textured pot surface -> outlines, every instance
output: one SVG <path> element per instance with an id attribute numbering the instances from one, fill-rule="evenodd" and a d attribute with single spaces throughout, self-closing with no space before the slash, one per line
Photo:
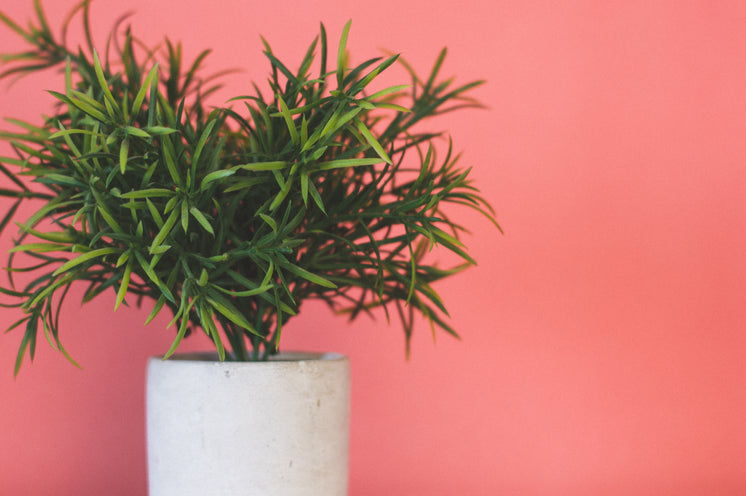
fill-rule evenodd
<path id="1" fill-rule="evenodd" d="M 343 496 L 347 495 L 350 391 L 349 359 L 337 354 L 286 353 L 269 362 L 222 362 L 211 360 L 208 355 L 191 354 L 168 359 L 152 358 L 148 362 L 147 401 L 148 468 L 150 496 L 231 496 L 236 495 L 287 496 L 304 495 Z"/>

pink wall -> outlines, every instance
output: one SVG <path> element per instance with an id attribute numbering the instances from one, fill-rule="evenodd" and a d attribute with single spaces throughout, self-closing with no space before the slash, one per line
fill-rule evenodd
<path id="1" fill-rule="evenodd" d="M 351 486 L 352 496 L 393 494 L 466 495 L 653 495 L 746 494 L 746 303 L 746 64 L 746 8 L 742 2 L 547 2 L 345 1 L 273 2 L 170 0 L 130 0 L 135 30 L 152 43 L 163 33 L 184 41 L 188 54 L 211 45 L 210 68 L 245 67 L 245 73 L 230 77 L 230 89 L 237 92 L 266 74 L 258 34 L 268 37 L 276 52 L 299 58 L 322 20 L 335 41 L 346 19 L 354 19 L 350 45 L 357 60 L 376 54 L 379 47 L 397 49 L 418 67 L 427 68 L 443 44 L 451 49 L 445 70 L 464 81 L 483 77 L 490 81 L 477 95 L 491 108 L 446 120 L 485 194 L 496 206 L 507 234 L 502 238 L 477 216 L 465 220 L 476 232 L 468 242 L 481 266 L 440 286 L 464 341 L 440 337 L 434 346 L 424 325 L 414 341 L 411 361 L 404 361 L 402 333 L 383 321 L 348 324 L 313 304 L 284 333 L 287 347 L 338 350 L 351 355 L 354 373 Z M 144 315 L 122 310 L 112 317 L 113 297 L 80 310 L 73 305 L 63 314 L 66 346 L 85 368 L 79 372 L 41 343 L 36 362 L 13 381 L 12 363 L 20 335 L 0 336 L 0 494 L 48 495 L 69 494 L 146 495 L 142 371 L 146 356 L 165 351 L 171 335 L 163 320 L 143 329 Z M 28 80 L 0 94 L 0 114 L 34 118 L 49 106 L 42 82 Z M 122 1 L 96 0 L 93 19 L 106 29 L 123 9 Z M 3 2 L 3 10 L 18 19 L 31 16 L 31 1 Z M 62 15 L 73 2 L 48 2 L 50 14 Z M 8 31 L 0 29 L 0 47 L 18 46 Z M 15 312 L 1 311 L 0 328 L 19 318 Z"/>

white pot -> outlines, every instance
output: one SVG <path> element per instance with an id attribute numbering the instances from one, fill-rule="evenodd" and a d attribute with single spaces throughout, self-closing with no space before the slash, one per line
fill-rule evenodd
<path id="1" fill-rule="evenodd" d="M 205 354 L 181 355 L 166 360 L 151 358 L 148 365 L 147 390 L 147 433 L 149 496 L 250 496 L 290 496 L 301 495 L 346 496 L 348 479 L 350 381 L 348 357 L 336 354 L 287 353 L 267 362 L 220 362 Z"/>

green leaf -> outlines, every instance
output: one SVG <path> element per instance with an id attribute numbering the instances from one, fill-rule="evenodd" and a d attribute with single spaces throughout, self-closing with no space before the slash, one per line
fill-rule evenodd
<path id="1" fill-rule="evenodd" d="M 27 326 L 27 330 L 24 334 L 17 354 L 16 359 L 14 370 L 14 376 L 17 376 L 20 370 L 23 360 L 25 356 L 30 343 L 35 339 L 35 334 L 36 332 L 35 327 L 32 332 L 30 328 L 33 321 L 34 323 L 34 327 L 36 326 L 35 322 L 38 317 L 33 315 Z"/>
<path id="2" fill-rule="evenodd" d="M 132 126 L 126 126 L 124 129 L 127 135 L 130 135 L 142 138 L 147 139 L 151 138 L 151 136 L 146 130 L 142 129 Z"/>
<path id="3" fill-rule="evenodd" d="M 46 184 L 54 184 L 72 186 L 72 187 L 81 189 L 87 186 L 76 179 L 72 177 L 60 174 L 50 173 L 42 173 L 36 181 L 43 182 Z"/>
<path id="4" fill-rule="evenodd" d="M 275 197 L 269 207 L 269 211 L 274 211 L 284 200 L 288 195 L 290 191 L 293 181 L 292 175 L 282 186 L 280 191 Z"/>
<path id="5" fill-rule="evenodd" d="M 346 50 L 346 46 L 350 28 L 351 26 L 351 20 L 349 20 L 344 27 L 342 33 L 339 45 L 337 59 L 337 78 L 338 88 L 341 89 L 343 85 L 344 78 L 345 72 Z"/>
<path id="6" fill-rule="evenodd" d="M 44 232 L 35 230 L 25 225 L 15 222 L 19 230 L 32 235 L 37 238 L 53 243 L 70 244 L 74 242 L 74 238 L 69 231 L 61 232 Z"/>
<path id="7" fill-rule="evenodd" d="M 129 138 L 125 138 L 122 142 L 120 148 L 119 160 L 120 166 L 120 171 L 123 175 L 125 173 L 128 156 L 129 150 Z"/>
<path id="8" fill-rule="evenodd" d="M 109 87 L 109 84 L 104 75 L 102 67 L 96 51 L 94 50 L 93 56 L 94 60 L 94 70 L 99 84 L 105 96 L 105 102 L 109 102 L 112 108 L 112 109 L 116 109 L 118 114 L 120 112 L 119 105 L 118 101 L 113 96 Z"/>
<path id="9" fill-rule="evenodd" d="M 69 250 L 70 246 L 69 245 L 52 243 L 30 243 L 26 244 L 18 245 L 9 250 L 10 253 L 25 252 L 40 253 L 58 251 L 65 251 Z"/>
<path id="10" fill-rule="evenodd" d="M 69 201 L 62 201 L 68 198 L 57 197 L 52 199 L 44 205 L 24 223 L 25 226 L 32 227 L 39 223 L 41 220 L 55 210 L 65 208 L 73 205 L 77 205 L 77 202 Z"/>
<path id="11" fill-rule="evenodd" d="M 161 255 L 167 252 L 171 247 L 170 245 L 161 244 L 155 248 L 149 251 L 151 255 L 158 256 L 156 255 Z"/>
<path id="12" fill-rule="evenodd" d="M 128 289 L 131 276 L 132 268 L 132 260 L 130 260 L 125 268 L 119 290 L 118 289 L 114 310 L 116 311 L 124 300 L 126 294 Z"/>
<path id="13" fill-rule="evenodd" d="M 394 110 L 398 112 L 407 113 L 411 113 L 412 110 L 403 106 L 391 103 L 376 103 L 375 106 L 377 108 Z"/>
<path id="14" fill-rule="evenodd" d="M 181 225 L 184 233 L 188 233 L 189 210 L 189 206 L 187 201 L 181 201 Z"/>
<path id="15" fill-rule="evenodd" d="M 180 196 L 176 195 L 175 195 L 169 199 L 165 206 L 164 213 L 168 213 L 175 209 L 178 204 L 179 204 L 180 200 Z"/>
<path id="16" fill-rule="evenodd" d="M 167 135 L 178 132 L 176 129 L 160 126 L 149 126 L 142 129 L 152 136 L 158 136 Z"/>
<path id="17" fill-rule="evenodd" d="M 166 221 L 159 231 L 155 238 L 153 240 L 149 249 L 150 253 L 160 245 L 161 245 L 166 238 L 171 232 L 177 221 L 180 214 L 174 208 Z"/>
<path id="18" fill-rule="evenodd" d="M 270 285 L 271 280 L 274 273 L 274 264 L 272 260 L 270 260 L 269 265 L 266 272 L 263 280 L 260 286 L 260 287 L 264 287 Z"/>
<path id="19" fill-rule="evenodd" d="M 130 259 L 131 252 L 129 251 L 124 251 L 120 256 L 115 264 L 115 267 L 119 268 L 120 267 Z"/>
<path id="20" fill-rule="evenodd" d="M 463 248 L 463 245 L 460 241 L 441 230 L 432 226 L 430 231 L 438 241 L 447 247 L 447 248 L 460 256 L 469 263 L 473 265 L 477 265 L 476 261 L 470 256 L 466 252 Z"/>
<path id="21" fill-rule="evenodd" d="M 213 129 L 217 122 L 217 120 L 211 120 L 206 126 L 204 130 L 201 135 L 196 147 L 192 159 L 192 163 L 197 164 L 207 140 L 212 132 Z"/>
<path id="22" fill-rule="evenodd" d="M 300 141 L 297 129 L 293 120 L 293 118 L 288 109 L 287 105 L 281 95 L 278 94 L 277 97 L 282 116 L 283 116 L 287 127 L 290 133 L 292 142 L 294 145 L 298 145 Z"/>
<path id="23" fill-rule="evenodd" d="M 77 134 L 102 137 L 105 136 L 104 134 L 88 130 L 82 129 L 64 129 L 49 135 L 48 139 L 53 140 L 62 137 Z"/>
<path id="24" fill-rule="evenodd" d="M 327 214 L 320 194 L 313 181 L 309 181 L 309 191 L 314 201 L 320 210 L 325 214 Z"/>
<path id="25" fill-rule="evenodd" d="M 307 208 L 308 200 L 308 188 L 310 180 L 308 173 L 302 173 L 301 176 L 301 191 L 303 203 Z"/>
<path id="26" fill-rule="evenodd" d="M 285 169 L 288 165 L 288 163 L 284 161 L 273 161 L 269 162 L 262 162 L 245 164 L 238 166 L 241 169 L 255 171 L 263 171 L 280 170 Z"/>
<path id="27" fill-rule="evenodd" d="M 144 326 L 148 324 L 157 316 L 164 306 L 167 300 L 165 296 L 161 295 L 156 302 L 154 306 L 149 315 L 144 323 Z"/>
<path id="28" fill-rule="evenodd" d="M 30 295 L 28 293 L 24 292 L 15 291 L 0 287 L 0 293 L 1 293 L 8 296 L 20 298 L 26 298 Z"/>
<path id="29" fill-rule="evenodd" d="M 162 146 L 163 156 L 169 173 L 174 183 L 183 188 L 183 182 L 177 169 L 176 164 L 176 157 L 172 142 L 169 138 L 164 138 L 162 141 Z"/>
<path id="30" fill-rule="evenodd" d="M 267 215 L 260 213 L 259 215 L 271 228 L 274 232 L 277 232 L 277 226 L 278 228 L 276 221 L 271 217 Z"/>
<path id="31" fill-rule="evenodd" d="M 33 298 L 24 302 L 21 308 L 27 311 L 34 308 L 38 308 L 38 304 L 43 300 L 46 299 L 58 289 L 70 283 L 74 278 L 76 274 L 69 273 L 55 280 L 53 276 L 47 276 L 44 278 L 47 283 L 41 290 L 38 290 L 32 294 Z"/>
<path id="32" fill-rule="evenodd" d="M 209 275 L 206 269 L 204 267 L 201 272 L 200 277 L 198 281 L 198 285 L 203 288 L 207 284 L 209 279 Z"/>
<path id="33" fill-rule="evenodd" d="M 156 62 L 152 69 L 149 72 L 142 84 L 133 102 L 131 112 L 132 117 L 136 117 L 140 110 L 146 94 L 148 91 L 152 83 L 157 80 L 158 74 L 158 63 Z M 152 105 L 156 102 L 151 102 Z"/>
<path id="34" fill-rule="evenodd" d="M 301 127 L 300 144 L 302 148 L 304 146 L 308 139 L 308 122 L 305 115 L 303 115 L 301 125 Z"/>
<path id="35" fill-rule="evenodd" d="M 378 158 L 359 158 L 357 159 L 341 159 L 324 162 L 317 164 L 318 170 L 327 170 L 339 168 L 374 165 L 382 162 L 382 159 Z"/>
<path id="36" fill-rule="evenodd" d="M 242 328 L 247 330 L 251 333 L 261 337 L 261 334 L 256 331 L 256 330 L 231 302 L 226 299 L 217 292 L 208 290 L 207 300 L 213 308 L 230 321 Z"/>
<path id="37" fill-rule="evenodd" d="M 269 179 L 265 176 L 266 177 L 254 177 L 243 179 L 237 181 L 227 188 L 225 189 L 225 193 L 235 192 L 244 189 L 249 189 L 258 184 L 266 183 Z"/>
<path id="38" fill-rule="evenodd" d="M 175 352 L 185 336 L 188 328 L 189 320 L 188 313 L 195 304 L 195 300 L 191 300 L 185 308 L 180 307 L 180 311 L 175 318 L 181 317 L 181 323 L 177 334 L 171 346 L 164 356 L 165 360 Z M 182 307 L 184 306 L 184 302 L 182 302 Z"/>
<path id="39" fill-rule="evenodd" d="M 374 93 L 367 97 L 366 100 L 373 102 L 379 107 L 380 103 L 374 101 L 385 96 L 405 90 L 411 88 L 411 85 L 394 85 Z"/>
<path id="40" fill-rule="evenodd" d="M 75 107 L 79 109 L 96 120 L 105 123 L 110 123 L 111 119 L 104 113 L 93 106 L 79 99 L 74 98 L 70 98 L 60 93 L 51 90 L 48 91 L 51 95 L 67 104 L 71 107 Z"/>
<path id="41" fill-rule="evenodd" d="M 34 44 L 35 38 L 30 34 L 25 31 L 17 24 L 4 14 L 5 13 L 0 12 L 0 21 L 18 34 L 29 42 Z"/>
<path id="42" fill-rule="evenodd" d="M 114 218 L 108 210 L 103 204 L 98 204 L 97 208 L 104 220 L 109 226 L 113 231 L 120 234 L 124 232 L 120 225 Z"/>
<path id="43" fill-rule="evenodd" d="M 343 114 L 342 113 L 345 107 L 344 105 L 340 105 L 336 111 L 332 114 L 326 123 L 323 128 L 318 128 L 311 136 L 302 148 L 301 151 L 305 151 L 311 148 L 315 143 L 323 138 L 329 138 L 364 109 L 359 106 L 355 107 Z"/>
<path id="44" fill-rule="evenodd" d="M 236 169 L 224 169 L 214 171 L 206 175 L 202 180 L 200 187 L 200 191 L 205 191 L 209 187 L 212 182 L 234 175 L 236 173 Z"/>
<path id="45" fill-rule="evenodd" d="M 139 251 L 135 251 L 135 257 L 148 278 L 150 280 L 159 288 L 163 296 L 169 301 L 175 304 L 176 301 L 170 289 L 165 285 L 145 259 L 143 255 Z"/>
<path id="46" fill-rule="evenodd" d="M 164 223 L 161 216 L 156 207 L 149 198 L 146 198 L 146 203 L 149 211 L 158 228 L 161 229 Z"/>
<path id="47" fill-rule="evenodd" d="M 439 54 L 429 76 L 428 81 L 424 84 L 423 91 L 424 93 L 428 93 L 432 87 L 442 66 L 442 65 L 447 54 L 447 48 L 444 47 Z"/>
<path id="48" fill-rule="evenodd" d="M 375 151 L 382 160 L 389 164 L 392 164 L 392 162 L 378 141 L 368 129 L 362 121 L 356 118 L 356 125 L 358 130 L 364 137 L 368 143 Z"/>
<path id="49" fill-rule="evenodd" d="M 104 100 L 104 105 L 98 100 L 92 97 L 90 94 L 72 89 L 70 91 L 68 96 L 74 101 L 80 101 L 102 113 L 107 111 L 107 108 L 105 104 L 109 100 Z M 108 118 L 111 116 L 107 116 L 107 120 Z"/>
<path id="50" fill-rule="evenodd" d="M 215 345 L 218 356 L 221 361 L 225 360 L 225 353 L 221 338 L 213 319 L 213 313 L 207 305 L 200 305 L 200 321 L 205 328 L 208 334 L 212 339 Z"/>
<path id="51" fill-rule="evenodd" d="M 312 273 L 303 268 L 289 262 L 284 262 L 281 264 L 282 268 L 286 269 L 303 278 L 315 284 L 332 289 L 336 289 L 337 287 L 334 283 L 322 277 Z"/>
<path id="52" fill-rule="evenodd" d="M 265 293 L 274 287 L 270 284 L 268 285 L 262 285 L 254 289 L 242 291 L 235 291 L 226 289 L 216 285 L 211 285 L 210 287 L 220 291 L 233 297 L 249 297 L 259 295 Z"/>
<path id="53" fill-rule="evenodd" d="M 41 30 L 41 34 L 49 34 L 51 38 L 51 31 L 47 22 L 40 0 L 34 0 L 34 6 L 36 14 L 40 24 Z"/>
<path id="54" fill-rule="evenodd" d="M 17 175 L 8 170 L 3 163 L 8 164 L 13 164 L 18 165 L 22 167 L 26 167 L 26 160 L 18 160 L 0 156 L 0 171 L 6 176 L 14 183 L 25 192 L 30 192 L 29 188 L 17 177 Z"/>
<path id="55" fill-rule="evenodd" d="M 128 199 L 146 199 L 160 197 L 170 197 L 175 195 L 175 192 L 172 190 L 161 188 L 148 188 L 150 189 L 136 190 L 121 194 L 121 198 Z"/>
<path id="56" fill-rule="evenodd" d="M 211 225 L 205 216 L 200 210 L 195 207 L 191 207 L 189 211 L 192 215 L 205 230 L 214 236 L 214 231 Z"/>
<path id="57" fill-rule="evenodd" d="M 399 57 L 399 55 L 395 54 L 384 61 L 380 64 L 374 69 L 355 85 L 360 90 L 361 90 L 368 86 L 369 83 L 383 71 L 393 64 Z"/>
<path id="58" fill-rule="evenodd" d="M 56 270 L 53 275 L 58 275 L 82 264 L 90 261 L 96 258 L 99 258 L 111 254 L 120 253 L 122 250 L 118 248 L 109 247 L 94 250 L 84 253 L 72 259 L 65 263 Z"/>

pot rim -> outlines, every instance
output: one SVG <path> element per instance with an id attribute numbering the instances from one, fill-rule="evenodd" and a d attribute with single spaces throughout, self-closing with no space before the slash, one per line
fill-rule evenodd
<path id="1" fill-rule="evenodd" d="M 231 361 L 227 360 L 223 361 L 219 360 L 217 352 L 211 351 L 191 352 L 177 353 L 164 360 L 163 355 L 151 356 L 149 360 L 163 363 L 174 362 L 179 362 L 210 363 L 236 365 L 239 364 L 249 366 L 269 363 L 284 362 L 323 361 L 329 361 L 348 360 L 348 356 L 335 352 L 284 351 L 270 357 L 266 360 L 256 361 Z"/>

